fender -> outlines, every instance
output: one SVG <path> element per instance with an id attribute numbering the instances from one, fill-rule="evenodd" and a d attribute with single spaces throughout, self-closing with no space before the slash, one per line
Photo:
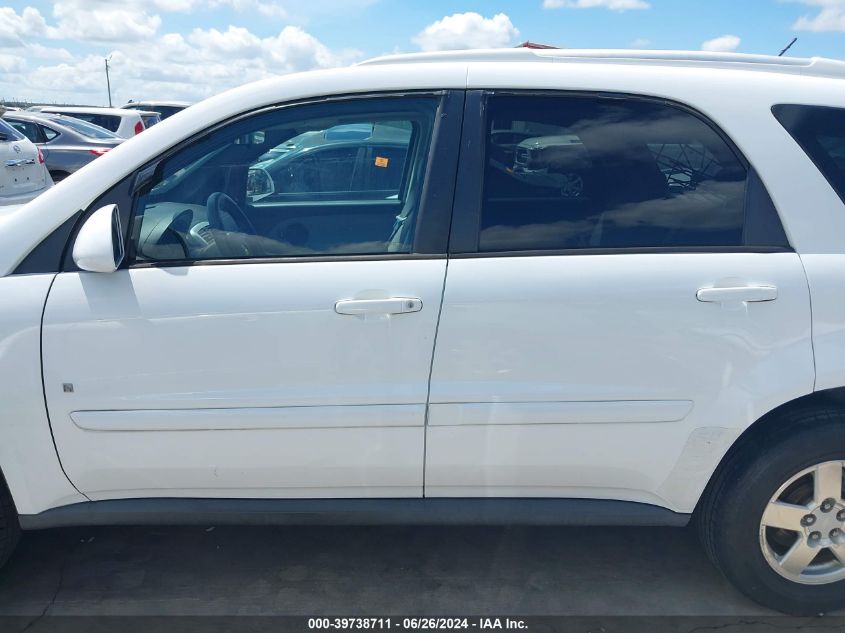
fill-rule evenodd
<path id="1" fill-rule="evenodd" d="M 55 274 L 9 276 L 0 278 L 0 295 L 3 299 L 3 318 L 0 322 L 0 401 L 3 405 L 0 427 L 0 466 L 17 509 L 20 514 L 33 514 L 56 506 L 86 500 L 68 480 L 61 467 L 51 432 L 45 406 L 41 367 L 41 320 L 48 292 Z"/>

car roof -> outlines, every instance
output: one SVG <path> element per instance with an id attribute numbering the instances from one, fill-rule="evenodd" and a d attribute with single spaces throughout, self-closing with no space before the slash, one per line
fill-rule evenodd
<path id="1" fill-rule="evenodd" d="M 75 106 L 47 106 L 41 110 L 45 112 L 89 113 L 110 115 L 117 116 L 139 115 L 139 112 L 135 110 L 129 110 L 118 108 L 110 108 L 91 106 L 93 107 Z"/>
<path id="2" fill-rule="evenodd" d="M 13 110 L 15 111 L 7 110 L 2 117 L 4 119 L 16 119 L 37 121 L 40 120 L 44 120 L 46 117 L 40 113 L 31 111 Z"/>
<path id="3" fill-rule="evenodd" d="M 373 58 L 359 63 L 363 66 L 455 62 L 474 62 L 601 63 L 634 65 L 703 67 L 716 69 L 753 70 L 839 78 L 845 78 L 845 62 L 821 57 L 803 58 L 701 51 L 617 49 L 542 49 L 514 48 L 510 49 L 480 49 L 461 51 L 443 51 L 390 55 Z"/>
<path id="4" fill-rule="evenodd" d="M 123 106 L 123 108 L 139 106 L 154 106 L 189 107 L 193 103 L 185 101 L 150 100 L 141 100 L 137 101 L 132 101 Z"/>

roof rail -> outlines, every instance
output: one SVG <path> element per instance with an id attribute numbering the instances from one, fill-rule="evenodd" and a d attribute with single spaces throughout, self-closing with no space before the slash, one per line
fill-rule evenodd
<path id="1" fill-rule="evenodd" d="M 845 62 L 821 57 L 805 58 L 782 57 L 766 55 L 696 51 L 618 49 L 554 49 L 502 48 L 414 53 L 379 57 L 361 62 L 361 65 L 378 65 L 445 62 L 576 62 L 628 64 L 650 64 L 668 66 L 702 66 L 731 69 L 756 70 L 838 78 L 845 78 Z"/>

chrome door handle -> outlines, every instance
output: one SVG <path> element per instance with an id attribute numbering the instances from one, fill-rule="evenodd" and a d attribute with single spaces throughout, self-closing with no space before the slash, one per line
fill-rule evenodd
<path id="1" fill-rule="evenodd" d="M 416 312 L 422 310 L 422 301 L 418 298 L 392 297 L 393 298 L 381 299 L 340 300 L 335 303 L 335 310 L 338 314 L 355 316 L 400 314 Z"/>
<path id="2" fill-rule="evenodd" d="M 764 302 L 776 300 L 778 295 L 776 286 L 758 286 L 727 287 L 705 288 L 698 289 L 696 296 L 699 301 L 704 302 L 716 302 L 720 303 L 735 302 Z"/>

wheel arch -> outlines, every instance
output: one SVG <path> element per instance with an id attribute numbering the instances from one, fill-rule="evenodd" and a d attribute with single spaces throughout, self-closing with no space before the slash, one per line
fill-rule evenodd
<path id="1" fill-rule="evenodd" d="M 796 398 L 780 405 L 769 411 L 759 418 L 744 430 L 722 457 L 704 489 L 695 508 L 694 514 L 698 514 L 727 466 L 737 458 L 744 459 L 743 453 L 751 446 L 757 444 L 771 433 L 789 424 L 789 413 L 801 410 L 826 408 L 845 412 L 845 386 L 816 391 Z"/>

